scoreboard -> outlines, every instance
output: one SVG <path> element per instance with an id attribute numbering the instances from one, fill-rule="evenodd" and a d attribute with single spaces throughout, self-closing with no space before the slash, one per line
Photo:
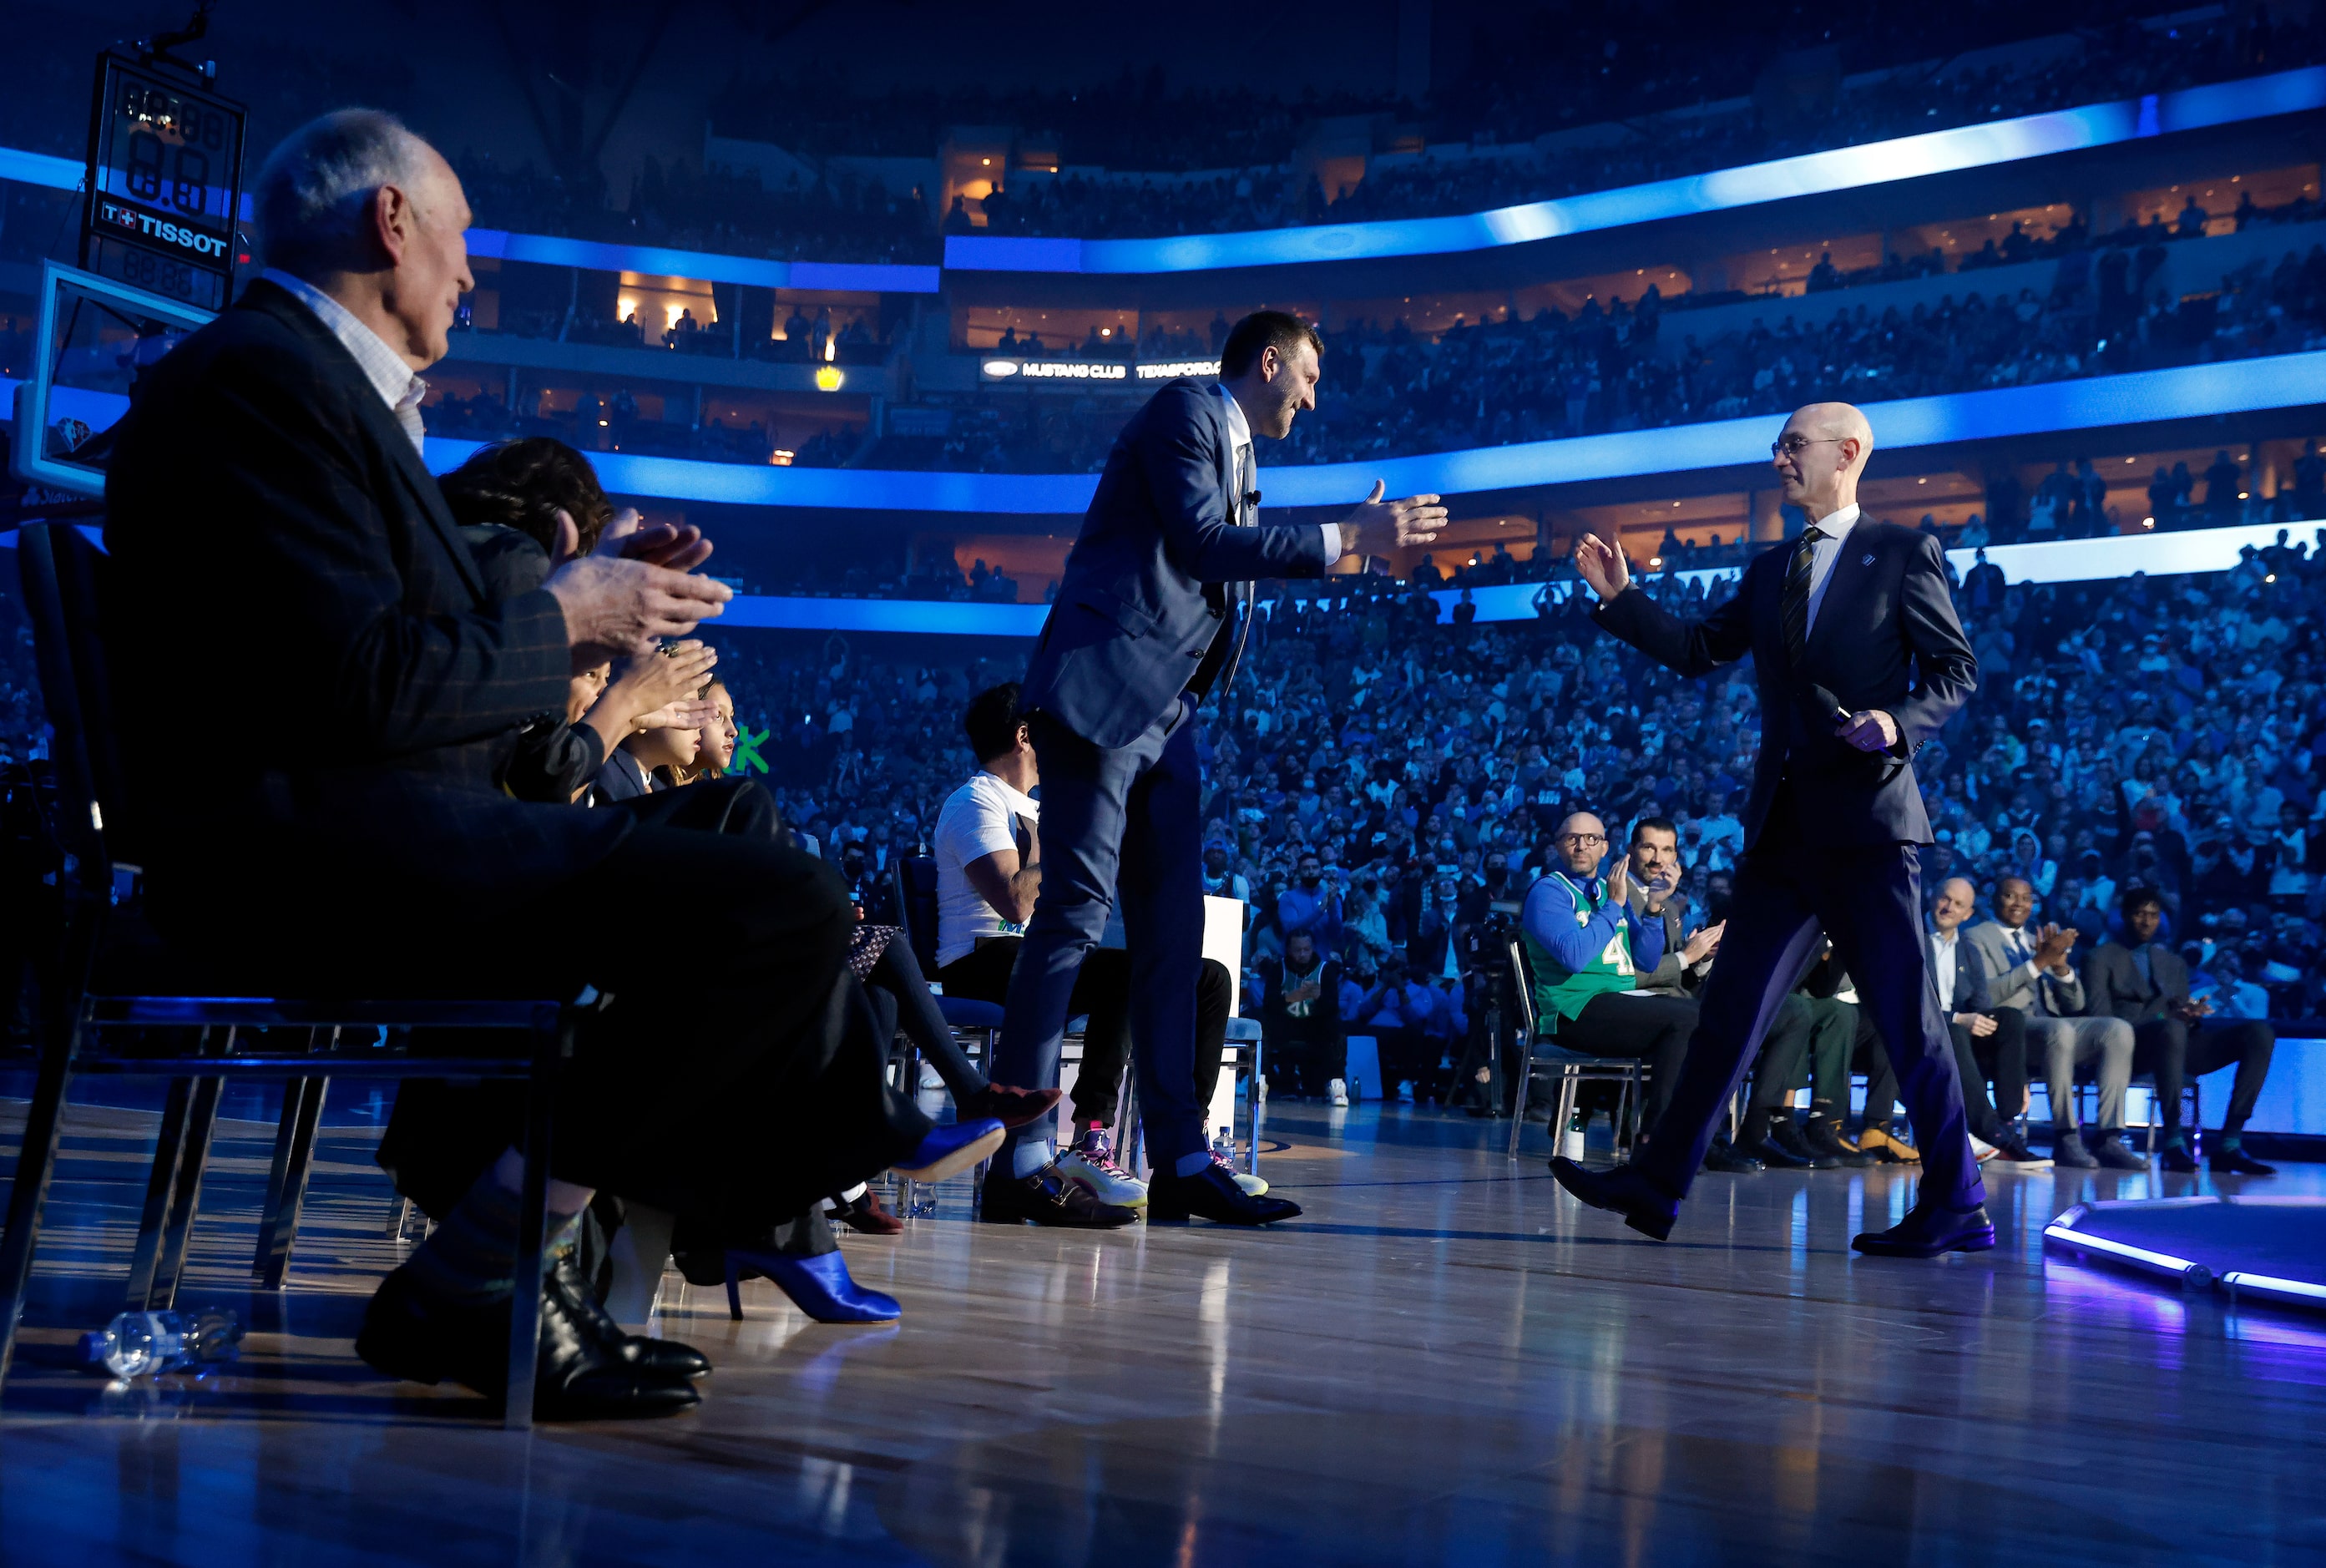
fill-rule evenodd
<path id="1" fill-rule="evenodd" d="M 146 61 L 108 51 L 98 58 L 89 137 L 81 264 L 99 275 L 209 311 L 222 310 L 228 301 L 236 259 L 246 111 L 241 105 L 193 87 Z"/>

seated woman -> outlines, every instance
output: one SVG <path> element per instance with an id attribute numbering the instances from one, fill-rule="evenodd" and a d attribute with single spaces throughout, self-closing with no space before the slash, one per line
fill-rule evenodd
<path id="1" fill-rule="evenodd" d="M 933 1067 L 954 1098 L 961 1119 L 992 1118 L 1008 1127 L 1021 1125 L 1049 1110 L 1062 1097 L 1058 1090 L 1030 1091 L 991 1084 L 964 1053 L 954 1038 L 899 927 L 865 923 L 860 904 L 850 957 L 851 966 L 866 986 L 880 1022 L 882 1038 L 893 1041 L 900 1031 Z M 698 733 L 688 761 L 667 765 L 676 787 L 722 777 L 731 764 L 737 733 L 732 695 L 714 676 L 697 695 L 712 714 Z M 867 1234 L 894 1235 L 902 1230 L 902 1221 L 888 1212 L 867 1187 L 860 1185 L 835 1197 L 837 1217 L 852 1228 Z M 687 750 L 682 742 L 671 753 Z"/>

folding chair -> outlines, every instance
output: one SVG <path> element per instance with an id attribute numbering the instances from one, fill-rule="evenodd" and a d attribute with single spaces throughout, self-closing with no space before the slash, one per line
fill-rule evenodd
<path id="1" fill-rule="evenodd" d="M 1646 1064 L 1638 1059 L 1596 1057 L 1562 1049 L 1539 1034 L 1533 977 L 1521 942 L 1513 936 L 1508 942 L 1521 1013 L 1521 1056 L 1506 1157 L 1514 1162 L 1518 1157 L 1533 1071 L 1539 1061 L 1558 1068 L 1560 1092 L 1550 1126 L 1554 1149 L 1573 1115 L 1579 1084 L 1595 1081 L 1615 1082 L 1621 1086 L 1614 1122 L 1618 1157 L 1627 1156 L 1633 1142 L 1632 1121 L 1642 1101 Z"/>
<path id="2" fill-rule="evenodd" d="M 329 1079 L 521 1078 L 526 1082 L 526 1166 L 516 1278 L 535 1280 L 542 1273 L 553 1097 L 559 1064 L 571 1051 L 573 1010 L 551 1000 L 366 1000 L 90 992 L 122 884 L 134 905 L 142 873 L 116 851 L 130 850 L 116 716 L 99 631 L 107 565 L 102 551 L 72 526 L 40 523 L 20 530 L 19 562 L 59 778 L 58 815 L 51 826 L 63 855 L 64 953 L 57 1003 L 48 1020 L 0 1250 L 0 1381 L 5 1380 L 26 1296 L 70 1087 L 76 1075 L 158 1077 L 171 1080 L 131 1265 L 127 1305 L 133 1311 L 168 1308 L 177 1298 L 224 1082 L 281 1079 L 287 1084 L 253 1270 L 263 1285 L 282 1287 L 291 1255 Z M 512 1313 L 505 1425 L 530 1428 L 541 1310 L 538 1291 L 517 1291 Z M 409 1055 L 364 1043 L 413 1029 L 521 1031 L 532 1037 L 529 1055 Z M 168 1054 L 130 1054 L 107 1047 L 125 1029 L 150 1046 L 153 1031 L 192 1033 L 192 1044 Z M 244 1031 L 298 1031 L 299 1050 L 247 1049 Z"/>

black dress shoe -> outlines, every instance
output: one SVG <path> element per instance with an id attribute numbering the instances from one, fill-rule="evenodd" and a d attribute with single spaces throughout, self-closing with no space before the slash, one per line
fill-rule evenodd
<path id="1" fill-rule="evenodd" d="M 510 1305 L 506 1299 L 486 1305 L 448 1304 L 430 1299 L 402 1267 L 388 1275 L 372 1299 L 354 1346 L 359 1357 L 377 1370 L 402 1379 L 429 1384 L 451 1379 L 497 1401 L 506 1397 Z M 544 1280 L 541 1331 L 535 1378 L 535 1415 L 541 1420 L 609 1419 L 672 1414 L 699 1405 L 699 1395 L 684 1379 L 656 1374 L 603 1348 L 572 1311 L 564 1291 Z"/>
<path id="2" fill-rule="evenodd" d="M 1812 1116 L 1797 1134 L 1804 1148 L 1831 1164 L 1821 1164 L 1819 1168 L 1863 1168 L 1875 1163 L 1874 1157 L 1843 1143 L 1831 1119 L 1824 1116 Z"/>
<path id="3" fill-rule="evenodd" d="M 572 1251 L 560 1256 L 547 1277 L 548 1287 L 563 1294 L 565 1307 L 600 1346 L 631 1365 L 665 1377 L 694 1378 L 708 1375 L 712 1367 L 702 1353 L 680 1342 L 629 1334 L 605 1311 L 582 1274 Z"/>
<path id="4" fill-rule="evenodd" d="M 1605 1172 L 1594 1172 L 1560 1155 L 1550 1159 L 1551 1172 L 1563 1189 L 1588 1206 L 1621 1214 L 1628 1226 L 1657 1241 L 1667 1239 L 1677 1214 L 1677 1200 L 1651 1186 L 1632 1165 L 1619 1165 Z"/>
<path id="5" fill-rule="evenodd" d="M 1701 1169 L 1707 1172 L 1727 1174 L 1756 1173 L 1765 1169 L 1763 1162 L 1736 1151 L 1726 1140 L 1716 1139 L 1707 1148 Z"/>
<path id="6" fill-rule="evenodd" d="M 1838 1153 L 1823 1153 L 1807 1142 L 1800 1125 L 1789 1113 L 1772 1119 L 1766 1142 L 1774 1144 L 1799 1162 L 1813 1169 L 1825 1170 L 1838 1168 L 1842 1162 Z"/>
<path id="7" fill-rule="evenodd" d="M 1193 1176 L 1183 1177 L 1158 1169 L 1149 1184 L 1148 1223 L 1182 1223 L 1196 1216 L 1225 1225 L 1256 1227 L 1295 1218 L 1303 1212 L 1298 1203 L 1271 1196 L 1253 1196 L 1243 1191 L 1228 1173 L 1216 1165 L 1208 1165 Z"/>
<path id="8" fill-rule="evenodd" d="M 1077 1182 L 1065 1179 L 1054 1162 L 1027 1177 L 1004 1177 L 997 1171 L 989 1174 L 983 1185 L 980 1218 L 984 1222 L 1002 1224 L 1031 1223 L 1061 1227 L 1114 1228 L 1136 1223 L 1138 1211 L 1102 1201 Z"/>
<path id="9" fill-rule="evenodd" d="M 1853 1249 L 1871 1255 L 1929 1258 L 1951 1251 L 1988 1250 L 1996 1246 L 1996 1231 L 1982 1204 L 1963 1211 L 1917 1204 L 1899 1224 L 1885 1230 L 1860 1234 L 1852 1240 Z"/>
<path id="10" fill-rule="evenodd" d="M 2212 1173 L 2256 1176 L 2274 1176 L 2278 1173 L 2276 1168 L 2255 1159 L 2246 1153 L 2241 1147 L 2219 1149 L 2210 1156 L 2208 1163 Z"/>
<path id="11" fill-rule="evenodd" d="M 2172 1143 L 2166 1145 L 2160 1154 L 2160 1162 L 2163 1171 L 2170 1173 L 2192 1174 L 2198 1171 L 2197 1161 L 2183 1144 Z"/>

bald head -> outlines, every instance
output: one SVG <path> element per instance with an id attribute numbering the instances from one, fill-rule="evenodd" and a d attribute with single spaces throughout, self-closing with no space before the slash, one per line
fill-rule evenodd
<path id="1" fill-rule="evenodd" d="M 1562 821 L 1554 835 L 1555 846 L 1568 872 L 1578 876 L 1594 875 L 1607 847 L 1605 825 L 1595 814 L 1577 811 Z"/>
<path id="2" fill-rule="evenodd" d="M 1773 461 L 1787 501 L 1818 521 L 1855 502 L 1856 484 L 1875 445 L 1870 425 L 1861 410 L 1847 403 L 1830 402 L 1803 406 L 1790 417 L 1779 436 Z"/>
<path id="3" fill-rule="evenodd" d="M 1952 877 L 1941 883 L 1932 903 L 1932 919 L 1935 928 L 1942 934 L 1953 931 L 1968 919 L 1976 907 L 1976 889 L 1970 882 L 1961 877 Z"/>

